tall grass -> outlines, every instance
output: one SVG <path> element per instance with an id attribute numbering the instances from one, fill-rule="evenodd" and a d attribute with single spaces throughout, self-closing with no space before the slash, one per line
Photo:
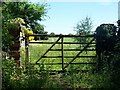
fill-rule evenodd
<path id="1" fill-rule="evenodd" d="M 93 72 L 93 69 L 96 68 L 92 65 L 81 65 L 83 64 L 77 65 L 72 65 L 72 64 L 67 67 L 68 72 L 58 74 L 56 71 L 55 75 L 50 75 L 51 73 L 42 70 L 61 70 L 62 65 L 46 65 L 44 64 L 49 62 L 51 63 L 58 62 L 62 62 L 61 57 L 60 59 L 56 58 L 52 58 L 44 59 L 42 58 L 39 62 L 42 64 L 38 65 L 34 65 L 36 66 L 31 65 L 27 68 L 24 67 L 25 61 L 25 50 L 26 49 L 22 48 L 22 59 L 23 67 L 21 68 L 17 67 L 13 60 L 3 60 L 2 68 L 3 68 L 3 90 L 13 89 L 15 90 L 19 90 L 20 88 L 37 89 L 44 88 L 48 88 L 52 90 L 53 88 L 57 90 L 59 89 L 62 90 L 67 88 L 71 88 L 71 90 L 74 90 L 74 88 L 80 88 L 78 89 L 85 88 L 92 89 L 102 88 L 100 89 L 107 88 L 105 89 L 112 87 L 113 85 L 111 82 L 111 74 L 107 72 L 101 73 L 100 71 L 99 73 Z M 30 61 L 31 63 L 35 63 L 44 53 L 51 45 L 39 44 L 32 44 L 34 45 L 30 45 Z M 95 59 L 81 58 L 77 58 L 74 62 L 94 62 L 97 60 Z M 77 54 L 79 52 L 77 51 L 64 51 L 64 55 L 67 56 L 73 56 Z M 51 56 L 61 55 L 61 51 L 51 51 L 47 53 L 48 56 L 53 55 Z M 77 48 L 80 46 L 78 45 L 64 45 L 64 48 Z M 81 54 L 86 56 L 89 55 L 96 55 L 94 54 L 96 53 L 91 51 L 86 53 L 86 51 Z M 64 61 L 65 62 L 67 63 L 73 59 L 71 58 L 65 58 Z M 52 48 L 56 48 L 57 49 L 61 47 L 61 45 L 57 44 Z M 80 71 L 76 73 L 75 70 L 90 70 L 86 72 L 84 72 Z M 67 39 L 69 38 L 65 39 L 66 42 L 74 41 L 74 39 Z M 55 41 L 57 39 L 52 38 L 47 41 L 51 41 L 51 40 Z M 69 72 L 70 71 L 72 72 Z"/>
<path id="2" fill-rule="evenodd" d="M 71 89 L 77 88 L 81 89 L 82 88 L 104 88 L 110 88 L 112 85 L 113 84 L 108 82 L 112 81 L 110 79 L 110 74 L 108 73 L 100 73 L 92 72 L 94 66 L 92 65 L 69 65 L 67 68 L 68 71 L 72 71 L 71 72 L 59 73 L 61 74 L 56 73 L 55 75 L 50 75 L 50 73 L 42 70 L 61 70 L 62 65 L 46 65 L 43 63 L 52 62 L 50 63 L 58 62 L 62 62 L 62 60 L 60 59 L 54 58 L 42 59 L 38 62 L 42 63 L 39 65 L 34 65 L 36 66 L 30 65 L 27 69 L 24 67 L 25 61 L 25 50 L 23 47 L 22 52 L 22 60 L 23 66 L 22 68 L 18 68 L 14 62 L 14 60 L 7 60 L 3 61 L 3 66 L 2 64 L 3 70 L 3 90 L 13 89 L 11 90 L 17 90 L 21 88 L 37 89 L 44 88 L 55 89 L 55 88 L 58 90 L 58 89 L 62 90 L 68 88 L 73 88 Z M 30 45 L 30 61 L 31 63 L 35 63 L 44 53 L 51 45 L 39 44 L 38 45 L 32 44 L 34 45 Z M 97 60 L 95 59 L 81 58 L 77 58 L 74 62 L 92 62 Z M 64 55 L 67 56 L 72 56 L 77 54 L 79 52 L 77 51 L 64 51 Z M 47 53 L 48 56 L 53 55 L 53 56 L 57 55 L 61 55 L 61 52 L 59 51 L 55 51 L 57 52 L 50 51 L 52 52 Z M 64 45 L 64 48 L 77 48 L 80 46 L 74 45 Z M 80 55 L 95 55 L 95 52 L 89 51 L 91 52 L 84 52 Z M 77 72 L 73 72 L 76 70 L 90 70 L 84 73 L 81 71 Z M 69 59 L 65 58 L 64 61 L 64 62 L 68 62 L 73 59 Z M 54 48 L 58 49 L 59 48 L 62 46 L 57 44 Z M 67 42 L 74 40 L 75 39 L 65 39 L 66 43 Z"/>

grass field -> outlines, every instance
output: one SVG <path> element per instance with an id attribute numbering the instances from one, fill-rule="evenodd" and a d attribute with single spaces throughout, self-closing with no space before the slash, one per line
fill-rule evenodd
<path id="1" fill-rule="evenodd" d="M 60 70 L 62 69 L 62 65 L 45 65 L 45 63 L 49 63 L 62 62 L 62 59 L 60 58 L 53 58 L 43 59 L 43 58 L 39 61 L 40 65 L 35 65 L 35 67 L 31 66 L 33 67 L 24 68 L 25 60 L 25 48 L 22 48 L 22 58 L 23 68 L 18 68 L 16 65 L 16 63 L 13 64 L 14 60 L 4 60 L 3 65 L 3 70 L 5 74 L 3 75 L 6 75 L 4 80 L 3 81 L 4 88 L 13 88 L 11 87 L 18 88 L 50 88 L 51 90 L 55 89 L 58 90 L 62 90 L 68 88 L 72 88 L 69 90 L 83 90 L 87 88 L 88 90 L 95 89 L 95 90 L 104 88 L 108 88 L 112 86 L 111 82 L 110 84 L 111 79 L 110 74 L 105 72 L 104 73 L 98 72 L 93 72 L 93 69 L 96 67 L 93 65 L 81 65 L 83 64 L 76 65 L 70 64 L 66 69 L 72 72 L 56 73 L 55 71 L 55 75 L 52 75 L 47 71 L 42 72 L 41 70 L 45 69 L 48 70 Z M 35 63 L 44 53 L 51 45 L 52 44 L 30 44 L 30 63 Z M 97 60 L 95 59 L 91 58 L 78 58 L 73 62 L 92 62 Z M 79 51 L 64 51 L 64 55 L 67 56 L 72 56 L 76 55 Z M 54 56 L 61 55 L 61 51 L 51 51 L 46 54 L 46 55 L 50 56 L 50 55 Z M 95 56 L 95 51 L 88 51 L 86 54 L 86 51 L 82 52 L 81 55 L 86 55 L 84 56 L 91 55 Z M 79 45 L 71 45 L 67 44 L 69 45 L 64 45 L 64 49 L 67 48 L 65 49 L 75 48 L 75 49 L 79 47 Z M 65 40 L 67 42 L 71 42 L 75 40 L 72 38 L 68 39 L 67 37 Z M 71 58 L 66 58 L 65 57 L 64 62 L 68 62 L 67 63 L 73 59 Z M 53 40 L 53 42 L 57 40 L 53 38 L 52 38 L 48 40 L 45 40 L 45 42 L 49 42 Z M 57 49 L 61 47 L 61 45 L 57 44 L 52 48 L 56 48 Z M 82 72 L 80 71 L 76 73 L 75 70 L 78 70 L 90 70 L 86 72 Z M 7 90 L 9 89 L 5 89 L 3 90 Z M 91 47 L 94 48 L 96 47 Z M 77 88 L 79 89 L 74 89 Z"/>
<path id="2" fill-rule="evenodd" d="M 76 72 L 67 73 L 69 72 L 53 75 L 52 77 L 50 74 L 48 81 L 44 87 L 53 88 L 81 88 L 79 87 L 86 88 L 100 88 L 105 87 L 103 88 L 110 87 L 110 85 L 105 83 L 108 83 L 110 79 L 109 78 L 109 74 L 104 74 L 92 73 L 92 70 L 95 69 L 95 65 L 81 64 L 76 64 L 78 65 L 72 64 L 65 68 L 70 71 L 81 70 L 90 70 L 86 73 L 81 72 L 75 73 Z M 52 44 L 30 44 L 30 61 L 31 63 L 35 63 L 46 51 Z M 41 68 L 45 70 L 62 70 L 62 65 L 45 65 L 45 63 L 56 63 L 54 62 L 61 63 L 62 61 L 62 59 L 60 58 L 43 58 L 38 62 L 42 64 L 38 65 L 37 65 L 34 67 L 40 70 Z M 78 58 L 73 61 L 75 62 L 96 62 L 96 58 Z M 75 49 L 79 47 L 81 45 L 71 44 L 73 45 L 68 44 L 64 44 L 64 49 Z M 45 55 L 48 56 L 61 56 L 61 51 L 50 51 Z M 75 56 L 80 51 L 64 51 L 64 56 Z M 94 51 L 87 51 L 87 54 L 86 51 L 85 51 L 80 54 L 82 56 L 92 56 L 96 55 L 96 52 Z M 72 38 L 65 38 L 64 41 L 67 42 L 72 42 L 75 40 Z M 61 47 L 61 45 L 60 44 L 56 44 L 52 49 L 60 49 Z M 52 38 L 48 39 L 50 40 L 45 40 L 44 42 L 56 41 L 58 39 Z M 72 58 L 64 58 L 64 62 L 68 63 L 68 62 L 72 60 Z M 23 61 L 25 58 L 25 51 L 24 49 L 22 55 Z M 96 47 L 90 47 L 91 49 Z"/>
<path id="3" fill-rule="evenodd" d="M 31 63 L 35 63 L 46 51 L 47 50 L 51 47 L 52 44 L 31 44 L 29 45 L 30 53 L 30 61 Z M 62 63 L 62 59 L 60 58 L 43 58 L 38 62 L 41 63 Z M 91 62 L 95 62 L 95 59 L 91 58 L 77 58 L 72 62 L 74 63 L 87 62 L 87 63 Z M 66 69 L 68 69 L 72 66 L 75 69 L 82 69 L 82 70 L 86 69 L 90 69 L 91 66 L 94 66 L 92 65 L 81 65 L 83 64 L 78 65 L 72 64 L 73 65 L 68 65 L 70 66 Z M 44 65 L 45 69 L 46 68 L 57 70 L 61 70 L 62 69 L 62 65 L 60 64 L 58 65 Z M 64 49 L 75 49 L 79 48 L 80 45 L 78 44 L 79 45 L 75 44 L 64 44 Z M 61 51 L 50 51 L 44 56 L 60 56 L 62 55 Z M 75 56 L 81 51 L 64 51 L 64 56 Z M 85 51 L 81 53 L 80 56 L 95 56 L 95 51 Z M 64 38 L 64 42 L 75 42 L 75 39 L 73 38 Z M 56 38 L 49 38 L 49 40 L 44 40 L 43 42 L 52 42 L 50 41 L 54 42 L 58 39 Z M 59 49 L 61 48 L 61 44 L 57 44 L 51 49 Z M 64 63 L 66 63 L 70 62 L 73 58 L 64 58 Z M 25 57 L 25 53 L 24 55 L 25 50 L 23 48 L 22 58 L 24 62 Z M 96 48 L 94 47 L 90 48 L 92 49 Z M 59 43 L 61 41 L 60 39 Z M 40 41 L 42 42 L 42 40 Z"/>

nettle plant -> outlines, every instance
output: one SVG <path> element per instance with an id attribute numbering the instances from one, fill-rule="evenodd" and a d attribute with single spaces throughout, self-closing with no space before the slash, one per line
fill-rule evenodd
<path id="1" fill-rule="evenodd" d="M 18 30 L 19 33 L 20 32 L 21 32 L 23 37 L 27 34 L 33 34 L 33 31 L 25 26 L 25 22 L 24 19 L 20 18 L 17 18 L 9 20 L 10 24 L 9 22 L 9 30 Z M 32 37 L 31 35 L 29 38 L 30 41 L 34 39 L 33 35 Z M 12 33 L 13 33 L 18 31 L 13 31 Z"/>

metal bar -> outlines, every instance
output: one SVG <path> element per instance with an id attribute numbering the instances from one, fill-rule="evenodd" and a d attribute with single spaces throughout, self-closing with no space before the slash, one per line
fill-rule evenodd
<path id="1" fill-rule="evenodd" d="M 64 72 L 64 51 L 63 40 L 63 36 L 61 39 L 61 46 L 62 52 L 61 50 L 62 58 L 62 69 Z"/>
<path id="2" fill-rule="evenodd" d="M 74 57 L 79 58 L 95 58 L 97 56 L 76 56 L 78 57 L 74 56 L 64 56 L 64 58 L 76 58 Z M 42 56 L 42 58 L 62 58 L 62 56 Z"/>
<path id="3" fill-rule="evenodd" d="M 42 34 L 31 34 L 27 35 L 27 37 L 32 36 L 42 36 L 55 37 L 60 37 L 61 35 L 61 34 L 59 35 L 54 35 Z M 94 34 L 90 35 L 62 35 L 64 37 L 94 37 Z"/>
<path id="4" fill-rule="evenodd" d="M 86 62 L 77 62 L 79 63 L 75 62 L 77 63 L 70 63 L 71 64 L 96 64 L 96 62 L 88 62 L 90 63 Z M 50 62 L 52 63 L 44 63 L 44 65 L 62 65 L 62 63 L 56 63 Z M 40 65 L 41 64 L 43 63 L 36 63 Z M 64 64 L 68 64 L 68 63 L 64 63 Z"/>
<path id="5" fill-rule="evenodd" d="M 64 69 L 69 66 L 69 64 L 73 62 L 85 49 L 96 39 L 94 38 L 89 42 L 90 43 L 86 45 L 75 57 L 64 67 Z"/>
<path id="6" fill-rule="evenodd" d="M 79 73 L 80 72 L 85 73 L 91 71 L 86 69 L 87 70 L 63 70 L 65 71 L 61 70 L 53 70 L 55 69 L 51 70 L 36 70 L 32 69 L 35 71 L 39 73 L 42 72 L 57 73 L 62 73 L 67 72 L 72 73 L 70 72 L 74 73 L 72 72 Z"/>
<path id="7" fill-rule="evenodd" d="M 54 44 L 54 42 L 41 42 L 43 41 L 40 42 L 36 41 L 32 42 L 34 41 L 28 43 L 33 44 Z M 85 44 L 89 44 L 89 41 L 88 43 L 86 42 L 63 42 L 63 44 Z M 61 42 L 57 42 L 56 44 L 62 44 Z M 90 44 L 97 44 L 94 42 L 92 43 Z"/>
<path id="8" fill-rule="evenodd" d="M 56 44 L 61 38 L 60 36 L 57 41 L 53 43 L 53 44 L 41 57 L 35 62 L 37 63 L 42 57 L 43 56 Z"/>
<path id="9" fill-rule="evenodd" d="M 81 51 L 83 49 L 64 49 L 64 51 Z M 52 49 L 49 51 L 61 51 L 63 49 Z M 86 51 L 95 51 L 95 49 L 86 49 Z"/>

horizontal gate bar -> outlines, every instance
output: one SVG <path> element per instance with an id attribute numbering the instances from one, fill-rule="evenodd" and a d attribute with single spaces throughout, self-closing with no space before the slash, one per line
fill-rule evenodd
<path id="1" fill-rule="evenodd" d="M 82 49 L 64 49 L 64 51 L 80 51 Z M 61 51 L 63 49 L 52 49 L 49 51 Z M 95 49 L 87 49 L 84 51 L 95 51 Z"/>
<path id="2" fill-rule="evenodd" d="M 64 67 L 63 69 L 67 68 L 71 62 L 72 63 L 83 51 L 87 49 L 87 47 L 96 39 L 94 38 L 81 50 L 69 63 L 65 66 Z"/>
<path id="3" fill-rule="evenodd" d="M 61 73 L 69 72 L 70 73 L 74 73 L 72 72 L 76 73 L 83 72 L 81 73 L 91 72 L 91 70 L 86 70 L 88 69 L 82 70 L 63 70 L 65 71 L 61 70 L 36 70 L 32 69 L 35 71 L 39 73 L 44 72 L 48 72 L 52 74 Z M 95 69 L 92 70 L 95 71 Z"/>
<path id="4" fill-rule="evenodd" d="M 26 37 L 33 36 L 42 36 L 55 37 L 94 37 L 94 34 L 90 35 L 64 35 L 60 34 L 58 35 L 54 35 L 42 34 L 30 34 L 25 36 L 28 36 Z"/>
<path id="5" fill-rule="evenodd" d="M 49 47 L 47 51 L 42 55 L 45 56 L 54 45 L 62 38 L 60 37 L 50 46 L 52 47 Z M 39 62 L 42 57 L 40 57 L 36 62 L 36 63 Z"/>
<path id="6" fill-rule="evenodd" d="M 71 64 L 97 64 L 94 62 L 88 62 L 90 63 L 84 62 L 80 62 L 76 63 L 70 63 Z M 58 64 L 62 65 L 62 63 L 45 63 L 43 64 L 45 65 L 58 65 Z M 36 64 L 42 64 L 44 63 L 38 63 Z M 64 64 L 68 64 L 68 63 L 64 63 Z"/>
<path id="7" fill-rule="evenodd" d="M 40 42 L 36 41 L 38 42 L 28 42 L 31 44 L 53 44 L 55 42 Z M 75 42 L 63 42 L 63 44 L 89 44 L 89 41 L 88 43 L 86 42 L 79 42 L 81 43 Z M 56 44 L 61 44 L 61 42 L 57 42 Z M 90 44 L 97 44 L 94 42 L 92 43 Z"/>
<path id="8" fill-rule="evenodd" d="M 42 56 L 42 58 L 62 58 L 62 56 Z M 95 58 L 97 56 L 77 56 L 77 58 Z M 64 58 L 74 58 L 76 56 L 64 56 Z"/>

